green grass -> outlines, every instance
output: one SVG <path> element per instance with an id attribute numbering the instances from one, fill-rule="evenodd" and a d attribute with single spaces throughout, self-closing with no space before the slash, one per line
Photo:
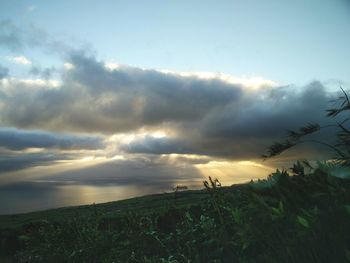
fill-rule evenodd
<path id="1" fill-rule="evenodd" d="M 174 193 L 145 196 L 121 201 L 95 205 L 64 208 L 12 216 L 0 216 L 1 262 L 165 262 L 304 262 L 350 262 L 350 179 L 334 177 L 327 169 L 316 169 L 308 174 L 300 173 L 289 176 L 286 171 L 278 171 L 265 180 L 232 187 L 219 187 L 214 180 L 207 181 L 205 190 L 180 192 L 175 198 Z"/>

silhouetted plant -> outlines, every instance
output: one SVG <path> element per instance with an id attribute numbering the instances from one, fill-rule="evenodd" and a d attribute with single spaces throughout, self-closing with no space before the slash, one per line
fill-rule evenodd
<path id="1" fill-rule="evenodd" d="M 346 126 L 345 128 L 345 123 L 350 120 L 350 116 L 342 121 L 335 124 L 325 126 L 321 126 L 317 123 L 309 123 L 295 131 L 292 130 L 288 131 L 288 135 L 286 139 L 280 142 L 276 142 L 271 145 L 267 150 L 267 154 L 261 156 L 266 159 L 269 158 L 274 157 L 295 146 L 302 143 L 315 143 L 324 145 L 333 150 L 336 154 L 333 160 L 340 164 L 345 165 L 350 165 L 350 131 Z M 323 129 L 329 128 L 330 127 L 335 127 L 339 130 L 336 134 L 337 143 L 333 144 L 318 140 L 301 140 L 306 136 L 318 132 Z M 337 117 L 341 113 L 348 111 L 350 111 L 350 101 L 346 92 L 341 88 L 343 95 L 339 97 L 336 101 L 340 102 L 340 104 L 337 108 L 333 108 L 326 110 L 327 113 L 326 117 Z M 293 167 L 293 169 L 300 169 L 300 167 Z M 307 163 L 302 163 L 308 166 L 310 165 Z"/>

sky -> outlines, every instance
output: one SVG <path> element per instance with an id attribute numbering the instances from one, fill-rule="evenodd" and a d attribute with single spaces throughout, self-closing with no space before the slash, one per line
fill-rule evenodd
<path id="1" fill-rule="evenodd" d="M 340 86 L 347 90 L 350 86 L 350 2 L 346 0 L 272 1 L 77 1 L 1 0 L 0 5 L 0 198 L 0 213 L 21 212 L 67 205 L 107 201 L 155 192 L 171 190 L 176 184 L 186 184 L 197 189 L 208 176 L 217 177 L 226 185 L 265 177 L 277 167 L 285 167 L 293 160 L 304 158 L 319 158 L 319 153 L 327 155 L 325 149 L 312 146 L 301 146 L 275 159 L 264 162 L 261 157 L 271 143 L 285 136 L 287 130 L 294 129 L 309 122 L 327 123 L 324 112 L 330 106 L 329 101 L 338 95 Z M 319 138 L 329 138 L 327 134 Z"/>

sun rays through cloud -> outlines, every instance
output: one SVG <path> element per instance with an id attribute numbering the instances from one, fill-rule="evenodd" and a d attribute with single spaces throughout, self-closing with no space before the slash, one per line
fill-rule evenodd
<path id="1" fill-rule="evenodd" d="M 59 205 L 99 202 L 113 200 L 112 191 L 119 192 L 117 199 L 147 193 L 169 191 L 178 183 L 199 189 L 207 176 L 216 177 L 226 185 L 245 182 L 265 177 L 277 167 L 290 168 L 290 160 L 301 157 L 315 159 L 317 155 L 329 156 L 327 149 L 312 145 L 302 146 L 273 160 L 263 161 L 261 156 L 272 142 L 285 136 L 287 130 L 292 130 L 303 125 L 311 119 L 323 125 L 328 125 L 322 109 L 328 108 L 329 101 L 339 96 L 339 85 L 348 90 L 350 81 L 348 76 L 350 23 L 343 4 L 303 4 L 294 8 L 270 3 L 240 3 L 236 1 L 196 5 L 192 2 L 177 2 L 166 4 L 162 2 L 138 3 L 136 9 L 129 3 L 103 1 L 106 5 L 89 2 L 57 2 L 39 1 L 32 3 L 5 0 L 0 5 L 0 189 L 8 199 L 12 190 L 37 199 L 33 193 L 40 190 Z M 329 129 L 318 136 L 326 139 L 333 131 Z M 70 204 L 66 196 L 73 196 L 76 188 L 76 197 Z M 177 11 L 182 10 L 180 20 Z"/>

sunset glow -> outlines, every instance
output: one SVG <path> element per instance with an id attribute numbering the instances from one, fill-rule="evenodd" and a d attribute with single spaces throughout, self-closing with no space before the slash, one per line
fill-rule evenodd
<path id="1" fill-rule="evenodd" d="M 65 193 L 72 198 L 71 204 L 100 202 L 113 199 L 112 189 L 116 190 L 115 199 L 172 190 L 177 183 L 196 188 L 203 188 L 203 181 L 209 177 L 218 178 L 225 186 L 265 178 L 277 168 L 289 170 L 292 160 L 309 158 L 316 161 L 316 153 L 331 158 L 327 148 L 307 144 L 265 162 L 262 156 L 274 141 L 285 136 L 286 132 L 305 124 L 312 118 L 316 122 L 327 125 L 327 121 L 321 109 L 327 108 L 330 100 L 339 96 L 339 84 L 345 89 L 349 88 L 349 25 L 348 6 L 344 1 L 288 3 L 229 1 L 195 3 L 191 1 L 43 1 L 5 0 L 0 2 L 0 198 L 10 203 L 14 192 L 18 193 L 10 211 L 0 207 L 0 213 L 20 212 L 24 208 L 18 201 L 33 198 L 31 210 L 41 207 L 40 193 L 48 196 L 54 206 L 66 205 Z M 319 136 L 327 139 L 330 129 Z"/>

